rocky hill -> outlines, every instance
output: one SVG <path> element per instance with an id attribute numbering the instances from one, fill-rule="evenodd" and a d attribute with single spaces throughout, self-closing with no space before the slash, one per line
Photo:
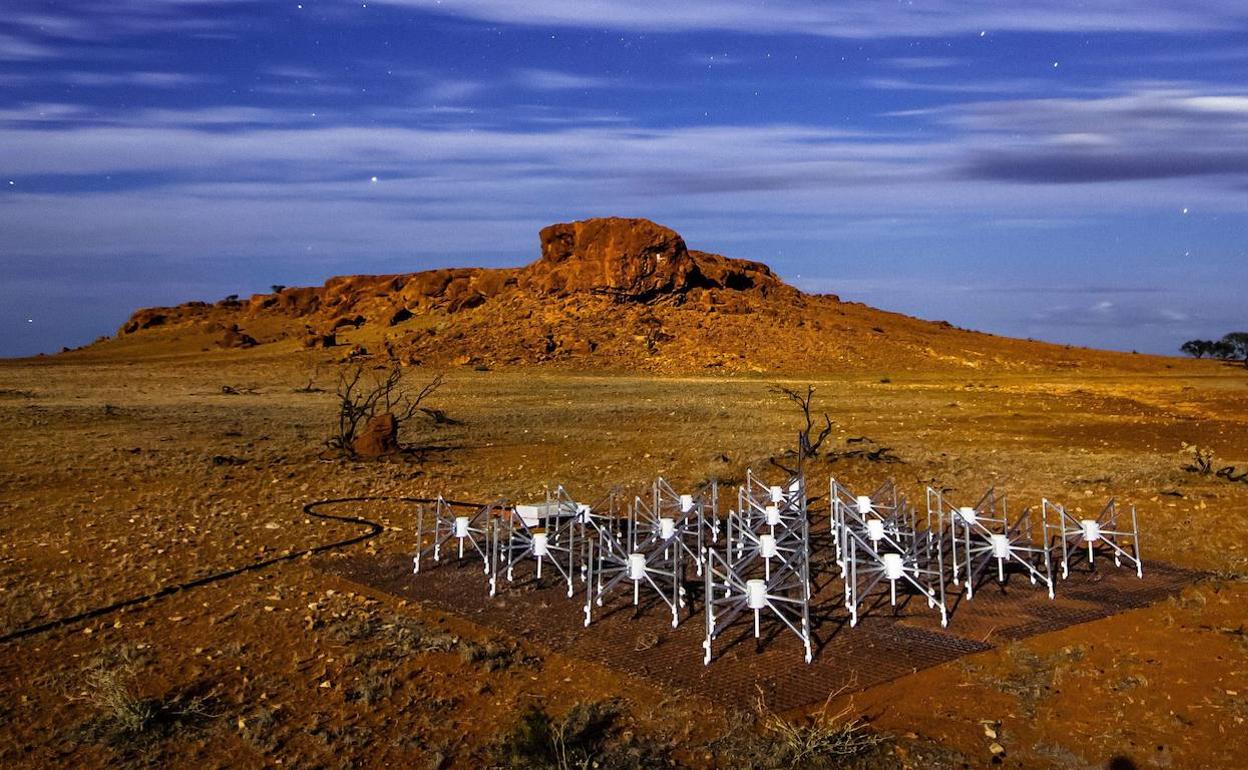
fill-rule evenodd
<path id="1" fill-rule="evenodd" d="M 977 333 L 840 301 L 836 296 L 806 294 L 783 282 L 764 264 L 689 249 L 677 232 L 645 219 L 604 218 L 552 225 L 540 231 L 541 257 L 525 267 L 508 269 L 458 268 L 405 274 L 336 277 L 319 287 L 287 288 L 268 294 L 139 310 L 119 330 L 117 340 L 133 351 L 146 347 L 243 348 L 261 346 L 341 347 L 345 355 L 391 355 L 409 364 L 506 366 L 556 363 L 572 368 L 641 370 L 674 373 L 708 370 L 783 372 L 853 370 L 901 371 L 957 368 L 1028 369 L 1082 366 L 1128 367 L 1145 357 L 1080 350 Z"/>

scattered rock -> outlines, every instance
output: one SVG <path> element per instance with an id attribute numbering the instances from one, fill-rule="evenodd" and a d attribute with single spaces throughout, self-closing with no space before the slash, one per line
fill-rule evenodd
<path id="1" fill-rule="evenodd" d="M 376 416 L 367 421 L 363 428 L 353 441 L 352 450 L 355 454 L 362 457 L 373 458 L 396 454 L 400 448 L 398 441 L 398 421 L 392 413 L 385 413 Z"/>

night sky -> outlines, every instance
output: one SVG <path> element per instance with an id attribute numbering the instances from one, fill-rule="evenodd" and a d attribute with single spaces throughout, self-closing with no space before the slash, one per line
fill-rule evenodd
<path id="1" fill-rule="evenodd" d="M 337 274 L 525 264 L 538 256 L 537 230 L 549 223 L 602 215 L 645 216 L 677 229 L 694 248 L 765 261 L 800 288 L 996 333 L 1117 349 L 1175 353 L 1181 341 L 1248 327 L 1248 4 L 1241 0 L 892 2 L 512 0 L 401 0 L 270 2 L 239 0 L 112 0 L 105 2 L 5 0 L 0 18 L 0 356 L 52 351 L 113 333 L 133 308 L 321 282 Z"/>

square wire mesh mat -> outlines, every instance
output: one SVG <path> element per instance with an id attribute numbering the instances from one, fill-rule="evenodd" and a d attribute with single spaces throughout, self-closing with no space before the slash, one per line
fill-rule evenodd
<path id="1" fill-rule="evenodd" d="M 752 703 L 760 687 L 772 709 L 786 710 L 819 703 L 834 691 L 853 692 L 1002 644 L 1102 618 L 1163 600 L 1203 577 L 1202 573 L 1157 562 L 1145 562 L 1143 579 L 1104 562 L 1096 572 L 1081 570 L 1058 582 L 1055 601 L 1020 574 L 1011 574 L 1004 585 L 985 580 L 970 602 L 957 593 L 950 593 L 951 618 L 947 628 L 940 628 L 938 613 L 929 610 L 923 597 L 899 598 L 900 606 L 892 608 L 885 590 L 851 629 L 843 603 L 842 584 L 826 572 L 816 579 L 811 621 L 816 642 L 814 662 L 805 664 L 801 642 L 786 628 L 764 621 L 759 641 L 754 640 L 752 619 L 743 616 L 727 635 L 716 640 L 716 657 L 708 667 L 702 664 L 704 629 L 700 579 L 691 575 L 687 588 L 691 599 L 678 628 L 672 629 L 670 611 L 643 593 L 639 608 L 631 604 L 631 591 L 622 591 L 615 602 L 595 610 L 593 625 L 583 627 L 584 588 L 578 579 L 574 598 L 567 598 L 566 585 L 546 574 L 540 584 L 531 572 L 516 571 L 514 584 L 500 578 L 498 595 L 491 599 L 480 560 L 426 562 L 420 575 L 413 575 L 410 555 L 357 556 L 321 565 L 323 569 L 365 587 L 461 615 L 481 625 L 519 637 L 565 655 L 586 660 L 672 688 L 731 704 Z"/>

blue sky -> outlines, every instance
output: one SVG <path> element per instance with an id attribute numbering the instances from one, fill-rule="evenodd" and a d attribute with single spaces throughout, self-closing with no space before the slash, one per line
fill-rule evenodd
<path id="1" fill-rule="evenodd" d="M 115 0 L 108 2 L 8 0 L 0 20 L 0 356 L 52 351 L 112 333 L 134 307 L 267 291 L 269 284 L 308 285 L 344 273 L 411 271 L 451 265 L 520 265 L 537 257 L 537 229 L 552 222 L 602 215 L 646 216 L 677 229 L 694 248 L 765 261 L 798 287 L 987 331 L 1099 347 L 1173 353 L 1182 340 L 1248 327 L 1243 296 L 1248 246 L 1248 7 L 1242 1 L 818 2 L 535 0 L 404 0 L 265 2 L 242 0 Z"/>

